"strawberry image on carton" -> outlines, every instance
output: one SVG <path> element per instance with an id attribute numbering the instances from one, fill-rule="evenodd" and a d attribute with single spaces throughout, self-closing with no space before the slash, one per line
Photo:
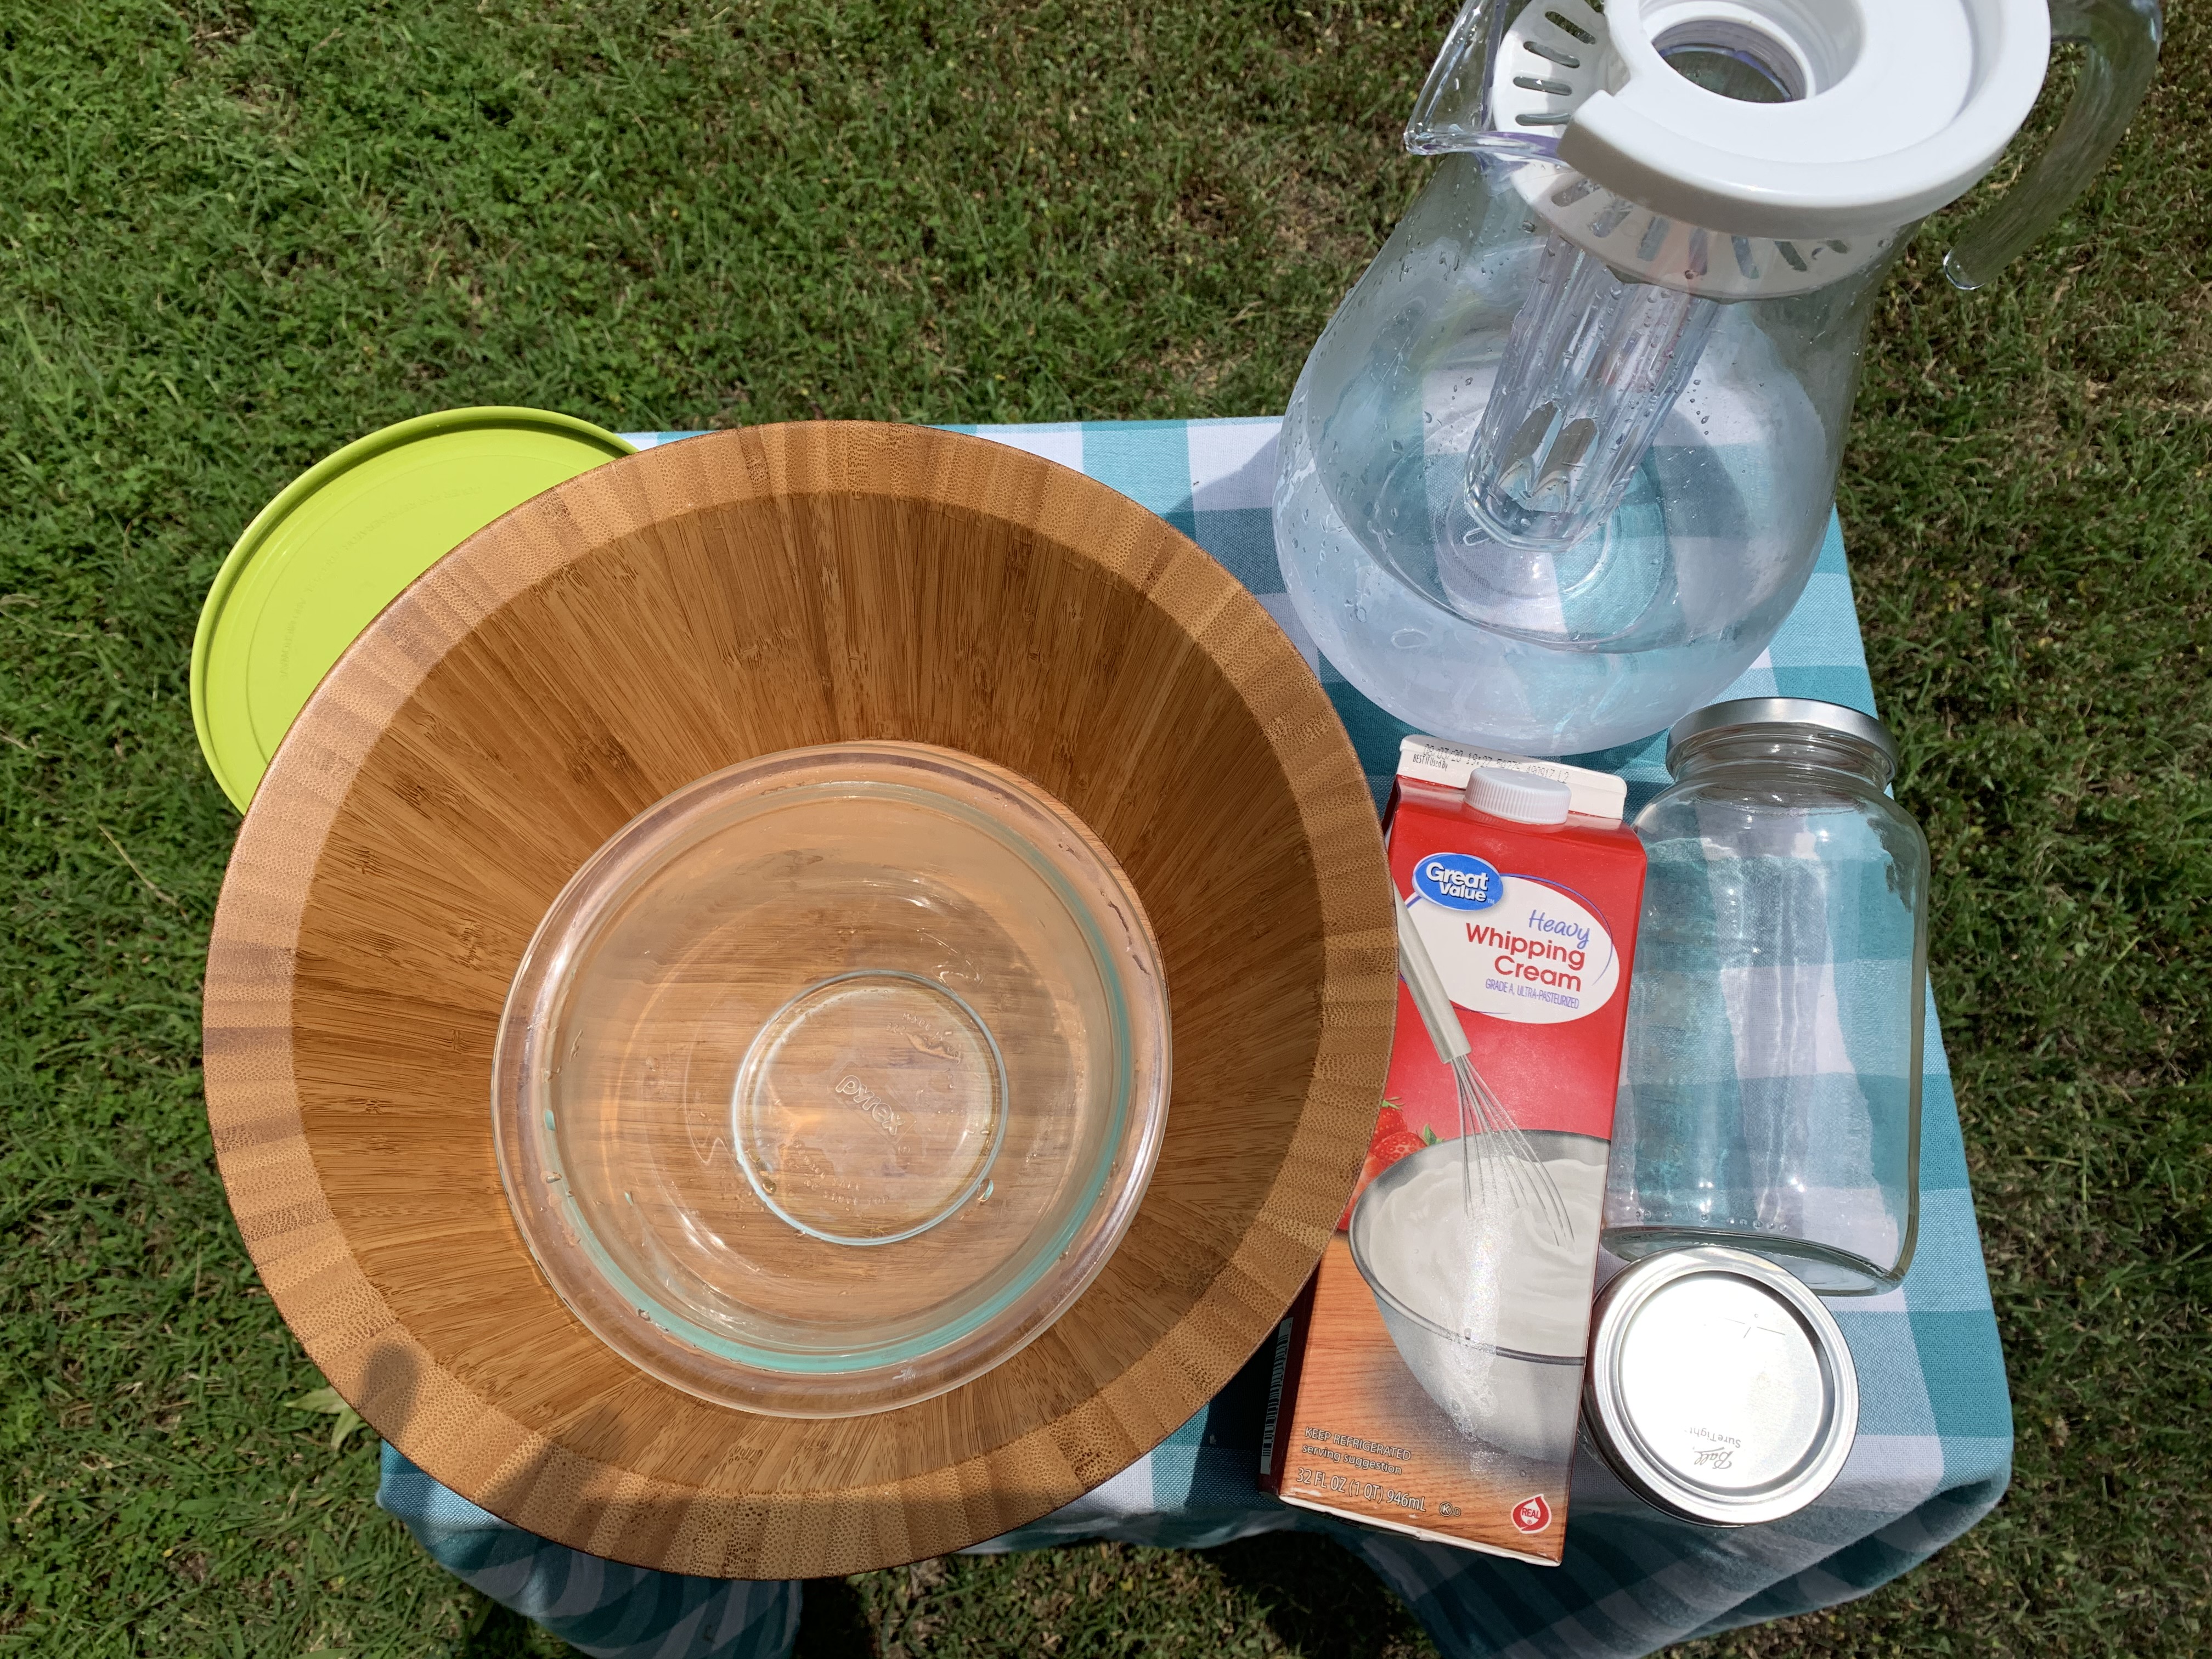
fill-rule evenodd
<path id="1" fill-rule="evenodd" d="M 1401 1001 L 1389 1083 L 1359 1184 L 1307 1293 L 1285 1321 L 1261 1477 L 1285 1502 L 1514 1558 L 1554 1565 L 1561 1557 L 1644 855 L 1621 819 L 1625 786 L 1606 775 L 1412 737 L 1405 740 L 1388 824 L 1390 867 L 1400 895 Z"/>

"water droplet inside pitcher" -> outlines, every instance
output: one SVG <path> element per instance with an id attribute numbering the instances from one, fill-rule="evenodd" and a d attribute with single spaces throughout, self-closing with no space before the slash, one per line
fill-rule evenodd
<path id="1" fill-rule="evenodd" d="M 1408 650 L 1418 648 L 1428 643 L 1428 635 L 1424 630 L 1413 628 L 1406 628 L 1396 630 L 1392 636 L 1392 644 L 1398 648 Z"/>

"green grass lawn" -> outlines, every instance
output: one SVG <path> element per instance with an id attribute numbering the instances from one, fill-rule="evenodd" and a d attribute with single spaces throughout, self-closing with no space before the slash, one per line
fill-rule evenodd
<path id="1" fill-rule="evenodd" d="M 234 816 L 200 765 L 185 701 L 198 603 L 232 538 L 289 477 L 343 441 L 406 415 L 475 402 L 542 404 L 628 429 L 848 415 L 937 422 L 1247 414 L 1279 410 L 1308 345 L 1425 174 L 1395 138 L 1452 5 L 894 3 L 0 0 L 0 1652 L 75 1655 L 543 1654 L 556 1645 L 441 1574 L 373 1506 L 374 1439 L 286 1404 L 319 1383 L 253 1278 L 215 1176 L 198 1087 L 198 979 Z M 1878 694 L 1909 755 L 1899 792 L 1935 845 L 1936 974 L 2018 1415 L 2016 1481 L 1996 1514 L 1926 1567 L 1856 1605 L 1694 1649 L 1705 1653 L 2202 1652 L 2212 1601 L 2212 41 L 2204 0 L 2185 0 L 2154 102 L 2086 203 L 1996 289 L 1960 296 L 1936 275 L 1940 223 L 1893 279 L 1872 344 L 1842 499 Z M 1194 1555 L 1104 1547 L 924 1565 L 811 1590 L 802 1650 L 817 1654 L 1418 1654 L 1427 1644 L 1398 1604 L 1334 1545 L 1287 1538 Z"/>

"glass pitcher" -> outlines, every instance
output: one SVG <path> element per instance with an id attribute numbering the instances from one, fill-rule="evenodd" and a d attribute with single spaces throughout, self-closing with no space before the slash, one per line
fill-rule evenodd
<path id="1" fill-rule="evenodd" d="M 1976 288 L 2043 232 L 2104 162 L 2149 82 L 2161 33 L 2156 0 L 1468 0 L 1419 99 L 1406 143 L 1443 162 L 1314 349 L 1283 426 L 1273 520 L 1286 589 L 1321 651 L 1365 695 L 1420 729 L 1511 753 L 1582 754 L 1646 737 L 1713 696 L 1763 650 L 1802 591 L 1826 532 L 1868 318 L 1886 271 L 1923 216 L 1965 192 L 2000 156 L 2040 91 L 2052 38 L 2083 41 L 2087 60 L 2063 125 L 2037 165 L 1968 228 L 1945 263 L 1955 285 Z"/>

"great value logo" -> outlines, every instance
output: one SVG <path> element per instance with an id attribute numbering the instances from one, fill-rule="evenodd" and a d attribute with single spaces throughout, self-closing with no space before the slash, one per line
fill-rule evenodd
<path id="1" fill-rule="evenodd" d="M 1504 882 L 1499 872 L 1485 860 L 1470 854 L 1439 852 L 1420 859 L 1414 866 L 1413 879 L 1418 893 L 1433 902 L 1453 910 L 1473 911 L 1487 909 L 1498 904 L 1504 897 Z"/>

